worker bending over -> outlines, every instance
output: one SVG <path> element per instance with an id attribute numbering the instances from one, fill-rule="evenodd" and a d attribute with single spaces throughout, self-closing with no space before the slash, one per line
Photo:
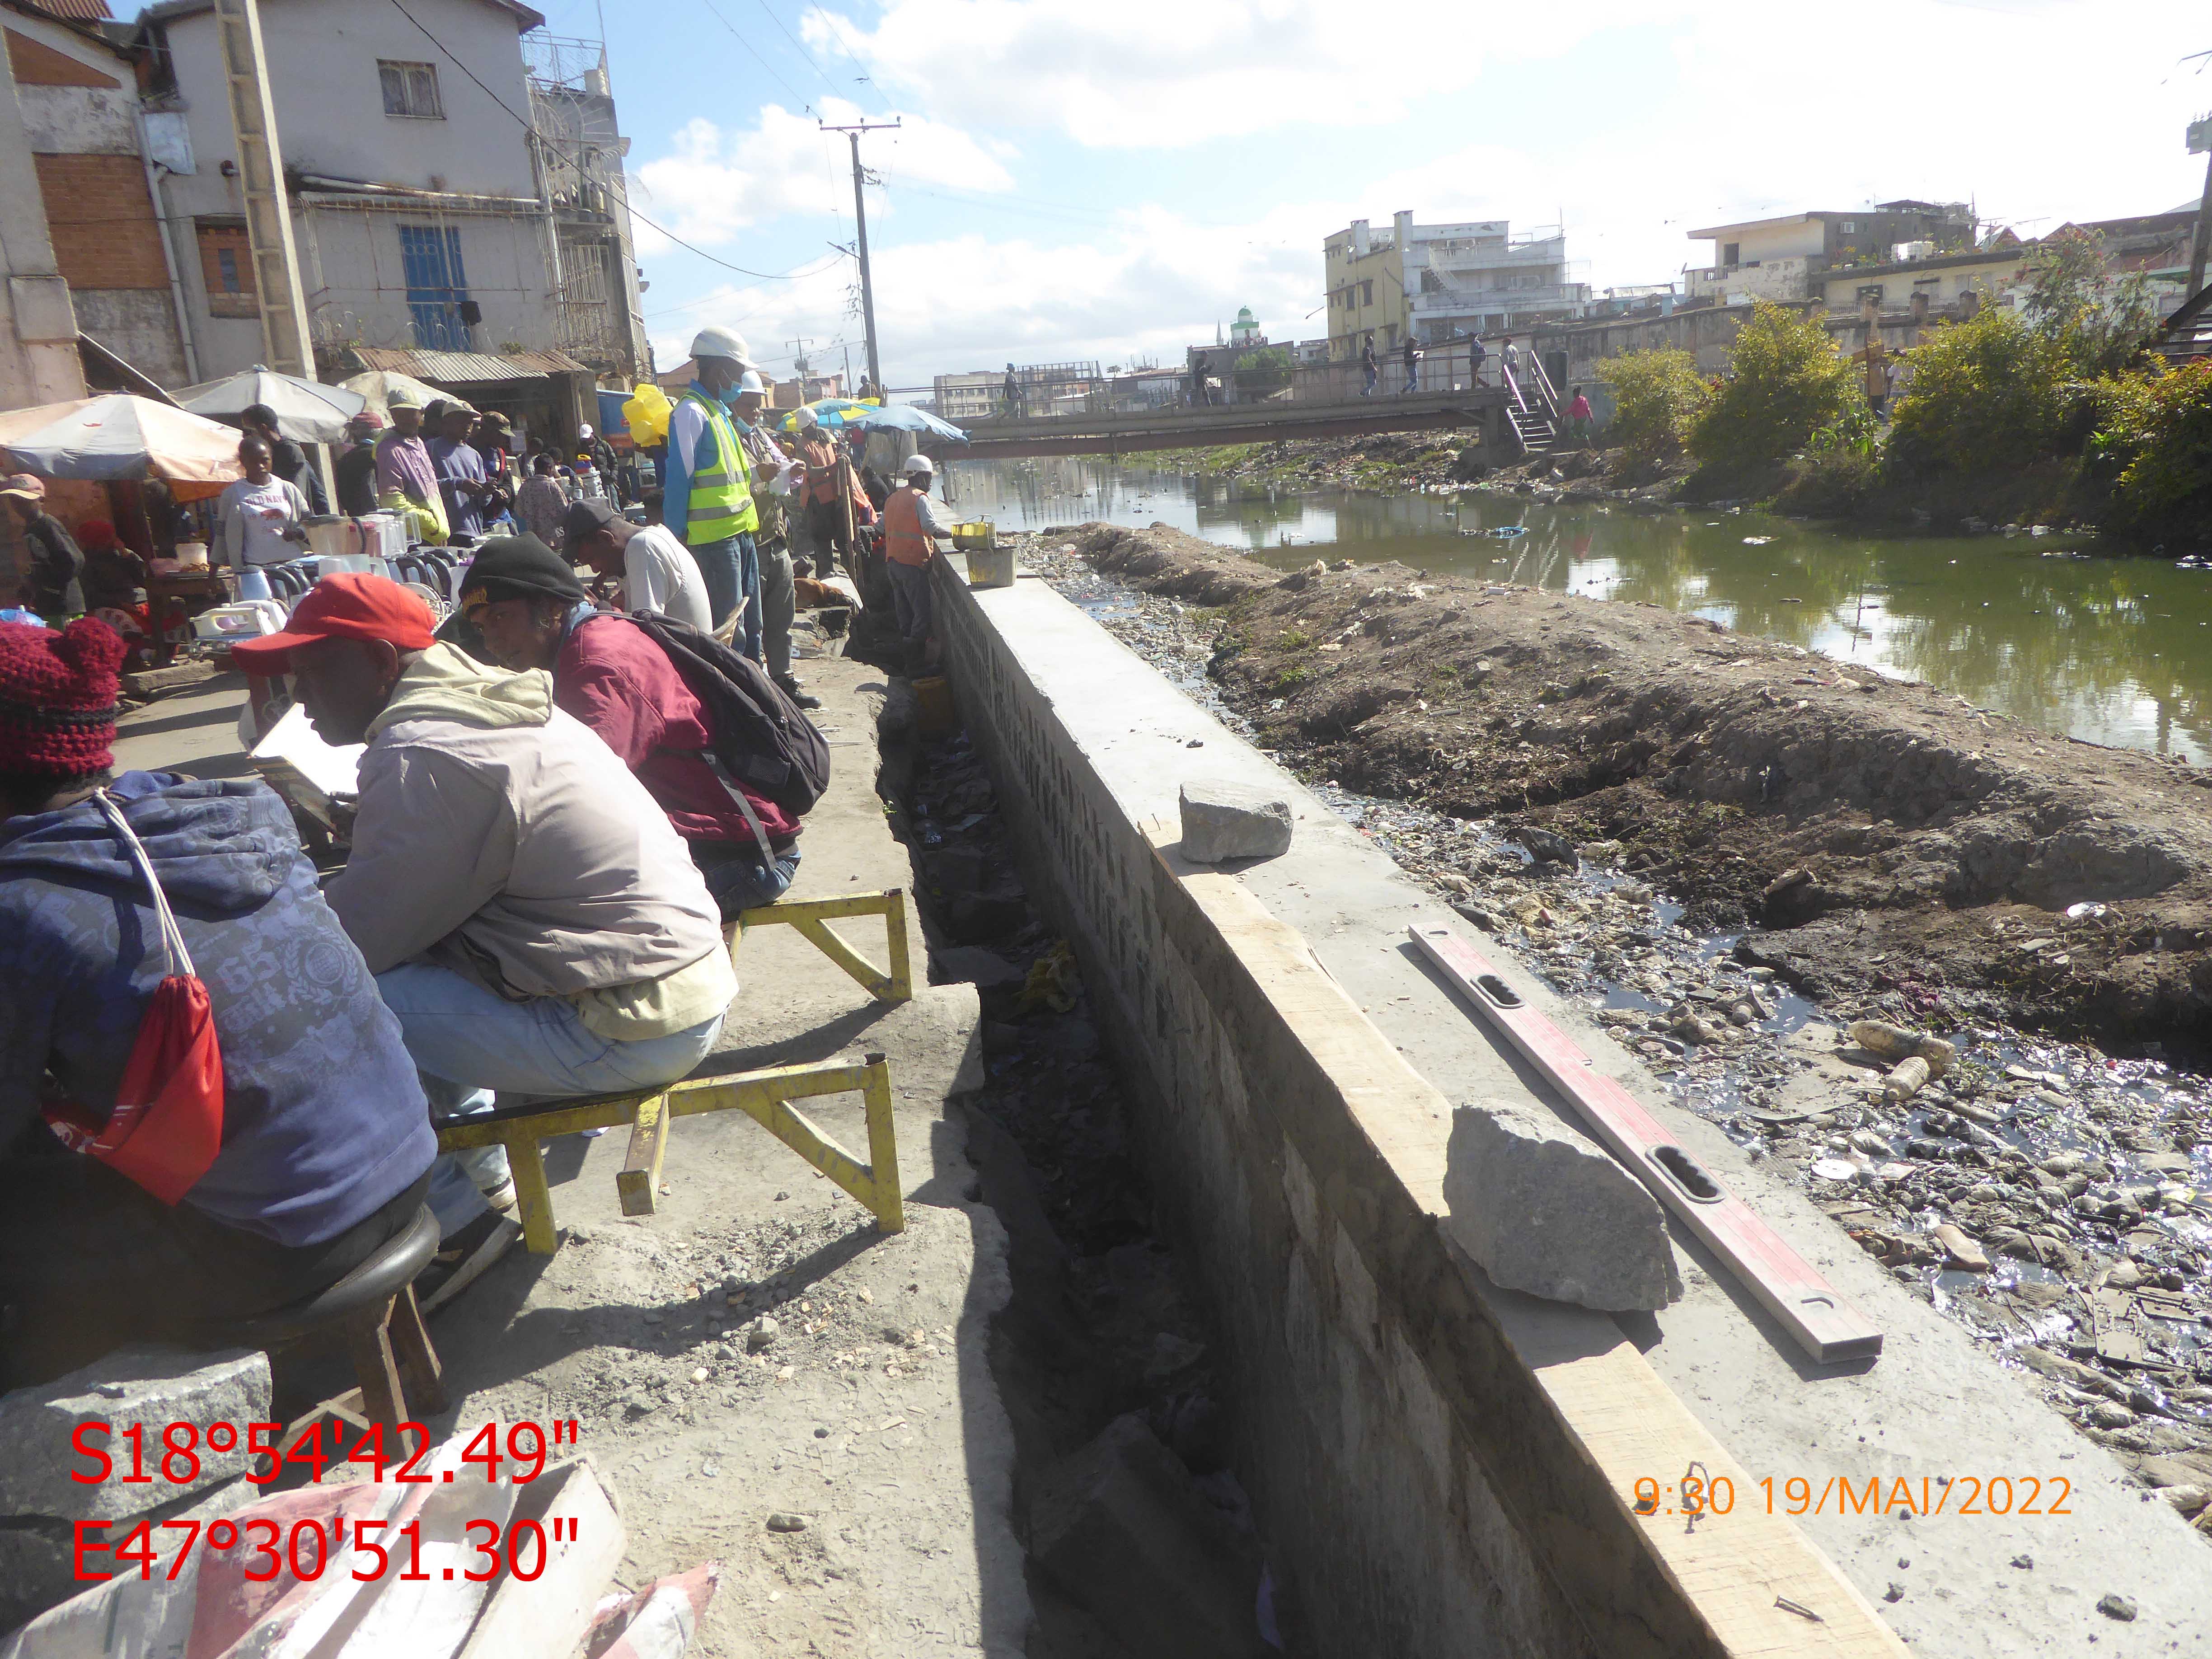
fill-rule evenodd
<path id="1" fill-rule="evenodd" d="M 61 631 L 0 623 L 0 1389 L 52 1378 L 133 1340 L 207 1347 L 222 1340 L 207 1327 L 271 1312 L 331 1285 L 409 1226 L 422 1207 L 435 1147 L 415 1066 L 362 958 L 324 900 L 283 802 L 258 780 L 204 780 L 111 769 L 122 640 L 89 618 Z M 131 1077 L 141 1026 L 164 978 L 194 975 L 204 986 L 219 1054 L 218 1097 L 218 1137 L 171 1164 L 181 1187 L 159 1198 L 114 1160 L 156 1143 L 191 1148 L 166 1105 L 132 1118 L 117 1149 L 118 1099 L 146 1100 Z M 173 913 L 180 956 L 169 951 L 152 882 Z M 44 1106 L 90 1151 L 73 1151 L 39 1118 Z"/>
<path id="2" fill-rule="evenodd" d="M 463 613 L 481 632 L 485 649 L 504 669 L 550 672 L 556 705 L 591 729 L 634 772 L 690 853 L 726 920 L 779 897 L 788 889 L 799 861 L 797 820 L 765 796 L 744 787 L 714 758 L 720 736 L 709 712 L 659 642 L 627 618 L 597 612 L 565 561 L 529 537 L 486 543 L 470 568 L 462 593 Z"/>
<path id="3" fill-rule="evenodd" d="M 283 630 L 238 646 L 248 672 L 293 674 L 311 724 L 331 744 L 365 744 L 349 861 L 327 885 L 326 898 L 365 958 L 423 1077 L 434 1116 L 488 1110 L 490 1090 L 561 1098 L 655 1087 L 686 1076 L 712 1049 L 736 988 L 714 902 L 661 810 L 608 747 L 554 704 L 548 675 L 495 670 L 433 637 L 433 617 L 420 598 L 383 577 L 346 573 L 325 578 L 299 603 Z M 429 1197 L 447 1232 L 483 1220 L 483 1192 L 502 1200 L 513 1191 L 501 1148 L 441 1160 Z"/>

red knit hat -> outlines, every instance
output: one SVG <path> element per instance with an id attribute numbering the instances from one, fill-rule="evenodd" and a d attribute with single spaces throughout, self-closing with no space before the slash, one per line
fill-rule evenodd
<path id="1" fill-rule="evenodd" d="M 116 726 L 118 671 L 127 648 L 119 635 L 106 624 L 87 617 L 73 621 L 61 632 L 21 623 L 0 623 L 0 772 L 68 777 L 99 772 L 110 767 Z"/>

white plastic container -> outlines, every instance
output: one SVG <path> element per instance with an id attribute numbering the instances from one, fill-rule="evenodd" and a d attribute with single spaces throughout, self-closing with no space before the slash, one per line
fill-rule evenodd
<path id="1" fill-rule="evenodd" d="M 283 605 L 273 599 L 248 599 L 212 607 L 192 617 L 193 633 L 198 640 L 224 642 L 263 636 L 281 630 L 287 615 Z"/>
<path id="2" fill-rule="evenodd" d="M 386 562 L 406 551 L 407 540 L 404 522 L 396 515 L 380 513 L 356 518 L 339 518 L 306 526 L 309 549 L 321 559 L 320 574 L 329 574 L 343 569 L 389 575 Z"/>

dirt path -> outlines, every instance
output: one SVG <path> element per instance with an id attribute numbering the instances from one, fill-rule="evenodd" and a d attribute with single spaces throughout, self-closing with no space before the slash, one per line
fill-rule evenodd
<path id="1" fill-rule="evenodd" d="M 1688 902 L 1700 921 L 1750 927 L 1741 949 L 1819 997 L 1898 989 L 1927 1015 L 1990 1019 L 2120 1042 L 2205 1044 L 2212 1014 L 2212 771 L 2053 737 L 1922 684 L 1901 683 L 1654 606 L 1593 601 L 1382 565 L 1279 572 L 1162 526 L 1140 532 L 1092 524 L 1068 538 L 1092 564 L 1143 589 L 1221 609 L 1212 676 L 1267 745 L 1293 756 L 1308 774 L 1464 817 L 1502 817 L 1577 842 L 1620 841 L 1629 869 Z"/>

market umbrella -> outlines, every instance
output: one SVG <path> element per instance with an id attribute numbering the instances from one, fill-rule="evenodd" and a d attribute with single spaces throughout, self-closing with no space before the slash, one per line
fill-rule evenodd
<path id="1" fill-rule="evenodd" d="M 368 371 L 351 377 L 339 383 L 340 389 L 356 393 L 366 400 L 368 409 L 387 424 L 391 423 L 387 399 L 393 391 L 403 390 L 412 392 L 424 408 L 435 400 L 455 401 L 458 395 L 443 390 L 397 371 Z"/>
<path id="2" fill-rule="evenodd" d="M 775 423 L 778 428 L 787 433 L 794 433 L 799 429 L 798 417 L 802 409 L 812 411 L 822 427 L 831 429 L 861 424 L 857 417 L 874 410 L 875 405 L 843 398 L 822 398 L 788 411 Z"/>
<path id="3" fill-rule="evenodd" d="M 54 478 L 104 481 L 159 478 L 174 483 L 220 483 L 242 476 L 237 456 L 240 432 L 186 410 L 129 394 L 112 394 L 13 412 L 0 421 L 0 447 L 24 470 Z"/>
<path id="4" fill-rule="evenodd" d="M 845 416 L 845 425 L 872 431 L 893 430 L 910 432 L 963 443 L 969 441 L 966 432 L 925 410 L 911 405 L 881 405 L 864 404 Z"/>
<path id="5" fill-rule="evenodd" d="M 362 411 L 367 400 L 361 392 L 280 373 L 257 365 L 250 370 L 186 389 L 177 397 L 183 409 L 210 417 L 236 417 L 252 404 L 264 404 L 276 413 L 279 434 L 299 442 L 331 443 L 343 438 L 347 422 Z"/>

